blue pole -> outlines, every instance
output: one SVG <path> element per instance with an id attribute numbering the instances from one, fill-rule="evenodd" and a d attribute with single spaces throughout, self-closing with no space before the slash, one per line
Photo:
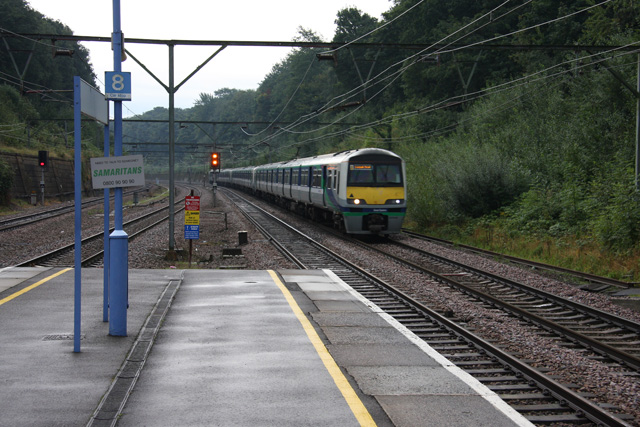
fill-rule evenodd
<path id="1" fill-rule="evenodd" d="M 75 205 L 74 226 L 75 231 L 74 254 L 74 352 L 79 353 L 81 350 L 80 346 L 81 330 L 81 234 L 81 194 L 82 190 L 81 179 L 81 94 L 81 81 L 79 76 L 75 76 L 74 79 L 74 201 Z"/>
<path id="2" fill-rule="evenodd" d="M 103 206 L 104 216 L 104 223 L 103 264 L 103 322 L 108 322 L 109 318 L 108 308 L 109 290 L 109 268 L 110 264 L 109 257 L 109 229 L 110 221 L 109 217 L 110 205 L 109 200 L 110 190 L 107 188 L 104 189 L 104 202 Z M 109 125 L 104 125 L 104 156 L 109 158 L 110 150 L 110 140 Z"/>
<path id="3" fill-rule="evenodd" d="M 115 188 L 114 201 L 115 208 L 114 215 L 115 230 L 110 236 L 110 266 L 109 277 L 110 281 L 109 292 L 110 319 L 109 328 L 109 334 L 113 336 L 127 336 L 128 272 L 128 237 L 123 228 L 123 203 L 122 198 L 123 194 L 122 187 Z M 120 0 L 113 0 L 113 27 L 112 44 L 114 52 L 114 72 L 121 72 L 122 48 L 122 36 L 120 20 Z M 114 100 L 114 156 L 122 156 L 122 101 Z M 112 82 L 106 82 L 107 86 Z"/>

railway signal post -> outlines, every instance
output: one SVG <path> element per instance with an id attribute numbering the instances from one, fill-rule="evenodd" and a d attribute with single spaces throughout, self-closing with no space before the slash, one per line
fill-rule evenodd
<path id="1" fill-rule="evenodd" d="M 42 150 L 38 152 L 38 164 L 41 168 L 41 179 L 40 184 L 41 200 L 43 207 L 45 204 L 45 186 L 44 173 L 48 166 L 48 151 Z"/>
<path id="2" fill-rule="evenodd" d="M 213 199 L 213 207 L 216 207 L 216 194 L 217 190 L 216 173 L 220 171 L 221 165 L 221 158 L 219 152 L 212 152 L 210 158 L 210 172 L 212 185 Z"/>

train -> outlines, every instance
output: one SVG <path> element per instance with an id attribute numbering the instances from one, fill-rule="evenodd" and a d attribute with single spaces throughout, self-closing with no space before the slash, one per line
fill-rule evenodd
<path id="1" fill-rule="evenodd" d="M 262 165 L 227 169 L 222 169 L 217 176 L 217 184 L 242 189 L 319 222 L 332 223 L 334 227 L 348 234 L 359 235 L 380 235 L 385 236 L 400 233 L 406 212 L 406 165 L 403 159 L 391 151 L 375 148 L 361 148 Z"/>

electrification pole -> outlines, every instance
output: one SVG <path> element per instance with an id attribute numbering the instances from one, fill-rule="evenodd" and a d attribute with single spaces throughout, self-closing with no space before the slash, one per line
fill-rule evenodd
<path id="1" fill-rule="evenodd" d="M 116 187 L 114 197 L 114 230 L 110 236 L 109 295 L 110 320 L 109 325 L 109 335 L 116 336 L 127 336 L 128 279 L 128 236 L 123 229 L 123 187 Z M 121 73 L 121 68 L 123 45 L 123 35 L 121 30 L 120 11 L 120 0 L 113 0 L 113 26 L 112 43 L 114 54 L 114 73 Z M 122 156 L 122 100 L 114 99 L 114 156 Z M 106 82 L 107 86 L 111 82 Z"/>

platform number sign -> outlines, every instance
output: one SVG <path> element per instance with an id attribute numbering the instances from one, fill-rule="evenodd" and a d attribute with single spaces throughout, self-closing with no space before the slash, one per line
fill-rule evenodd
<path id="1" fill-rule="evenodd" d="M 131 72 L 105 72 L 105 98 L 109 100 L 131 100 Z"/>

